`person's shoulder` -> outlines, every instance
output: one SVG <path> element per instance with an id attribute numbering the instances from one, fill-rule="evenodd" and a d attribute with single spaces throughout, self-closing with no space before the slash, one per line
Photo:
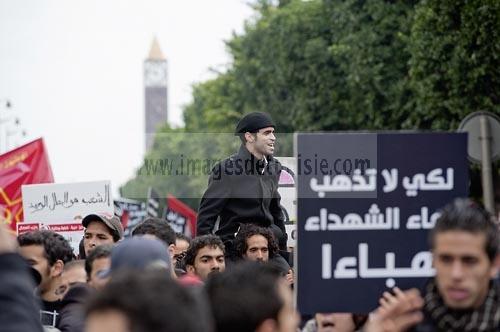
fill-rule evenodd
<path id="1" fill-rule="evenodd" d="M 212 180 L 221 180 L 221 178 L 231 178 L 232 174 L 233 176 L 235 167 L 238 165 L 237 158 L 237 156 L 233 155 L 231 156 L 226 158 L 215 163 L 210 172 L 210 176 Z"/>
<path id="2" fill-rule="evenodd" d="M 269 164 L 273 164 L 275 165 L 281 169 L 283 167 L 279 160 L 274 157 L 271 157 L 269 162 L 271 163 Z"/>
<path id="3" fill-rule="evenodd" d="M 236 154 L 234 155 L 232 155 L 216 163 L 212 169 L 212 171 L 217 170 L 233 167 L 239 158 Z"/>
<path id="4" fill-rule="evenodd" d="M 279 160 L 273 157 L 271 158 L 270 158 L 268 162 L 269 162 L 268 168 L 271 170 L 272 174 L 273 174 L 279 178 L 280 174 L 284 168 L 284 167 L 279 161 Z"/>

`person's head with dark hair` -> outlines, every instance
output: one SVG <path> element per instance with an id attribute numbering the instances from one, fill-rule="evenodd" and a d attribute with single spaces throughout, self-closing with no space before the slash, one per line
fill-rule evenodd
<path id="1" fill-rule="evenodd" d="M 109 269 L 111 264 L 111 254 L 113 246 L 108 244 L 106 245 L 101 245 L 95 248 L 88 256 L 85 261 L 85 269 L 87 276 L 87 281 L 90 286 L 96 289 L 100 289 L 104 287 L 108 280 L 108 278 L 102 277 L 99 275 L 103 272 Z"/>
<path id="2" fill-rule="evenodd" d="M 120 220 L 116 215 L 105 213 L 99 213 L 97 214 L 89 214 L 82 219 L 82 224 L 85 228 L 84 235 L 84 242 L 85 256 L 89 255 L 92 250 L 99 245 L 116 243 L 122 239 L 124 231 Z"/>
<path id="3" fill-rule="evenodd" d="M 158 239 L 164 242 L 166 246 L 175 245 L 176 238 L 176 234 L 166 220 L 163 220 L 159 218 L 149 217 L 142 222 L 136 226 L 132 232 L 132 236 L 145 235 L 153 235 Z"/>
<path id="4" fill-rule="evenodd" d="M 240 139 L 242 143 L 247 149 L 251 153 L 260 160 L 264 156 L 268 156 L 274 154 L 274 145 L 276 138 L 274 134 L 275 125 L 274 122 L 269 114 L 261 112 L 252 112 L 243 116 L 239 121 L 234 132 Z"/>
<path id="5" fill-rule="evenodd" d="M 20 254 L 27 260 L 29 264 L 39 272 L 41 277 L 41 281 L 38 287 L 41 298 L 46 301 L 55 301 L 61 297 L 55 294 L 60 282 L 65 263 L 70 262 L 73 258 L 73 250 L 67 240 L 62 236 L 54 232 L 46 230 L 25 233 L 18 236 L 19 250 Z"/>
<path id="6" fill-rule="evenodd" d="M 173 259 L 176 265 L 176 267 L 185 270 L 184 261 L 183 259 L 191 243 L 191 238 L 181 233 L 176 233 L 176 237 L 174 251 Z"/>
<path id="7" fill-rule="evenodd" d="M 74 260 L 65 264 L 63 271 L 63 276 L 65 275 L 71 280 L 76 280 L 72 282 L 80 282 L 85 283 L 87 279 L 86 277 L 85 264 L 85 260 Z M 71 287 L 71 283 L 70 281 L 70 285 Z"/>
<path id="8" fill-rule="evenodd" d="M 499 244 L 499 228 L 490 214 L 482 207 L 477 203 L 469 199 L 457 199 L 447 205 L 442 209 L 441 214 L 430 234 L 430 239 L 431 247 L 434 247 L 437 234 L 449 231 L 462 231 L 477 234 L 482 234 L 485 236 L 484 249 L 489 259 L 493 261 L 498 254 Z"/>
<path id="9" fill-rule="evenodd" d="M 189 246 L 191 243 L 192 239 L 188 236 L 182 233 L 176 233 L 176 250 L 185 251 L 186 251 Z"/>
<path id="10" fill-rule="evenodd" d="M 209 310 L 201 293 L 196 296 L 188 289 L 183 287 L 160 271 L 149 271 L 145 273 L 136 273 L 129 271 L 114 276 L 108 284 L 87 303 L 86 310 L 86 332 L 117 331 L 142 332 L 151 331 L 194 332 L 205 331 L 209 332 L 213 331 L 213 325 Z"/>
<path id="11" fill-rule="evenodd" d="M 498 226 L 487 212 L 476 203 L 468 199 L 457 199 L 444 207 L 440 216 L 430 234 L 430 240 L 433 256 L 433 263 L 436 270 L 435 280 L 438 292 L 443 299 L 446 306 L 454 310 L 474 309 L 480 307 L 484 302 L 490 287 L 490 280 L 495 277 L 498 271 L 498 249 L 499 241 Z"/>
<path id="12" fill-rule="evenodd" d="M 184 259 L 187 272 L 194 274 L 203 280 L 205 280 L 210 274 L 225 271 L 224 245 L 220 238 L 214 235 L 204 235 L 193 239 L 190 246 L 187 251 Z"/>
<path id="13" fill-rule="evenodd" d="M 70 287 L 76 284 L 81 283 L 87 283 L 87 278 L 85 268 L 85 260 L 74 260 L 65 264 L 64 267 L 60 284 L 57 292 L 60 294 L 66 294 Z"/>
<path id="14" fill-rule="evenodd" d="M 176 234 L 175 232 L 176 238 L 176 240 L 182 240 L 188 243 L 189 244 L 190 244 L 192 240 L 191 237 L 188 236 L 182 233 L 178 232 Z"/>
<path id="15" fill-rule="evenodd" d="M 216 326 L 216 331 L 221 332 L 237 331 L 242 332 L 265 331 L 296 331 L 298 320 L 297 313 L 293 307 L 292 294 L 284 280 L 275 269 L 271 269 L 265 264 L 258 264 L 254 262 L 244 262 L 225 272 L 214 276 L 207 281 L 206 288 Z"/>
<path id="16" fill-rule="evenodd" d="M 234 240 L 234 245 L 238 256 L 243 259 L 255 261 L 267 261 L 275 256 L 278 250 L 277 244 L 273 234 L 270 229 L 257 226 L 253 224 L 243 224 L 240 229 Z"/>
<path id="17" fill-rule="evenodd" d="M 169 254 L 172 262 L 172 269 L 174 266 L 174 261 L 173 259 L 175 251 L 176 235 L 172 228 L 166 221 L 159 218 L 149 217 L 142 222 L 136 226 L 132 232 L 132 236 L 142 236 L 155 238 L 163 242 L 168 249 Z"/>

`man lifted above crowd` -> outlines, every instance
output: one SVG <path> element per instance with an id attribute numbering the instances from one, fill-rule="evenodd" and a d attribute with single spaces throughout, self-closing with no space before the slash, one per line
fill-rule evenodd
<path id="1" fill-rule="evenodd" d="M 241 224 L 250 223 L 271 229 L 279 243 L 286 243 L 286 233 L 283 213 L 280 206 L 280 196 L 277 190 L 279 177 L 281 170 L 281 164 L 273 158 L 276 138 L 274 133 L 275 125 L 270 116 L 260 112 L 254 112 L 246 115 L 240 120 L 236 128 L 235 133 L 240 139 L 242 143 L 238 153 L 224 160 L 214 167 L 210 176 L 208 188 L 204 194 L 200 204 L 197 225 L 197 234 L 201 235 L 213 233 L 220 236 L 226 247 L 226 255 L 232 260 L 236 255 L 232 242 Z M 216 229 L 216 222 L 218 217 L 220 218 L 218 229 Z"/>

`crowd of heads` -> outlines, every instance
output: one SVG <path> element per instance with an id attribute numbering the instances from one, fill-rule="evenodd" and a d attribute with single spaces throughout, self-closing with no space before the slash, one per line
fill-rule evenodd
<path id="1" fill-rule="evenodd" d="M 106 287 L 88 303 L 85 310 L 87 330 L 92 332 L 127 331 L 184 331 L 188 332 L 205 331 L 212 325 L 208 307 L 194 294 L 171 278 L 167 278 L 163 270 L 151 270 L 146 273 L 135 273 L 135 271 L 126 271 L 115 275 Z"/>
<path id="2" fill-rule="evenodd" d="M 259 227 L 249 223 L 240 227 L 233 243 L 237 260 L 227 260 L 223 241 L 217 235 L 204 235 L 193 238 L 174 232 L 165 220 L 149 217 L 133 229 L 131 238 L 123 239 L 123 229 L 117 217 L 94 213 L 81 220 L 85 230 L 83 239 L 84 259 L 77 259 L 69 243 L 59 234 L 46 230 L 25 233 L 18 236 L 19 252 L 30 265 L 37 284 L 37 293 L 44 304 L 57 303 L 64 299 L 69 289 L 81 283 L 92 290 L 79 309 L 89 332 L 116 331 L 297 331 L 300 319 L 293 305 L 291 282 L 284 277 L 283 269 L 277 268 L 276 261 L 282 260 L 273 232 L 268 228 Z M 433 284 L 443 303 L 449 310 L 475 310 L 483 305 L 491 289 L 492 280 L 496 277 L 499 265 L 498 252 L 498 225 L 490 215 L 478 205 L 469 200 L 461 199 L 446 206 L 429 236 L 436 276 Z M 303 319 L 304 331 L 354 331 L 365 325 L 367 332 L 376 321 L 370 322 L 364 314 L 330 313 L 315 313 L 309 321 Z M 387 295 L 381 303 L 396 302 L 397 295 Z M 57 318 L 48 324 L 57 326 Z"/>

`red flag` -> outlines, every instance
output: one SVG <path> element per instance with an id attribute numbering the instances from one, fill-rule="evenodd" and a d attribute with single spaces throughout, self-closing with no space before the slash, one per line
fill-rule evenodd
<path id="1" fill-rule="evenodd" d="M 41 138 L 1 155 L 0 156 L 0 221 L 9 224 L 12 230 L 16 231 L 16 223 L 23 221 L 22 207 L 21 184 L 51 183 L 54 181 L 49 161 L 43 141 Z"/>
<path id="2" fill-rule="evenodd" d="M 123 212 L 120 218 L 121 223 L 124 230 L 127 229 L 129 221 L 129 211 L 127 210 L 123 210 Z"/>
<path id="3" fill-rule="evenodd" d="M 181 219 L 187 220 L 187 225 L 189 228 L 190 234 L 193 239 L 196 235 L 196 225 L 197 215 L 195 211 L 181 201 L 176 198 L 172 195 L 168 194 L 167 197 L 167 215 L 172 213 L 182 217 Z M 171 220 L 167 217 L 168 222 L 174 222 Z"/>

